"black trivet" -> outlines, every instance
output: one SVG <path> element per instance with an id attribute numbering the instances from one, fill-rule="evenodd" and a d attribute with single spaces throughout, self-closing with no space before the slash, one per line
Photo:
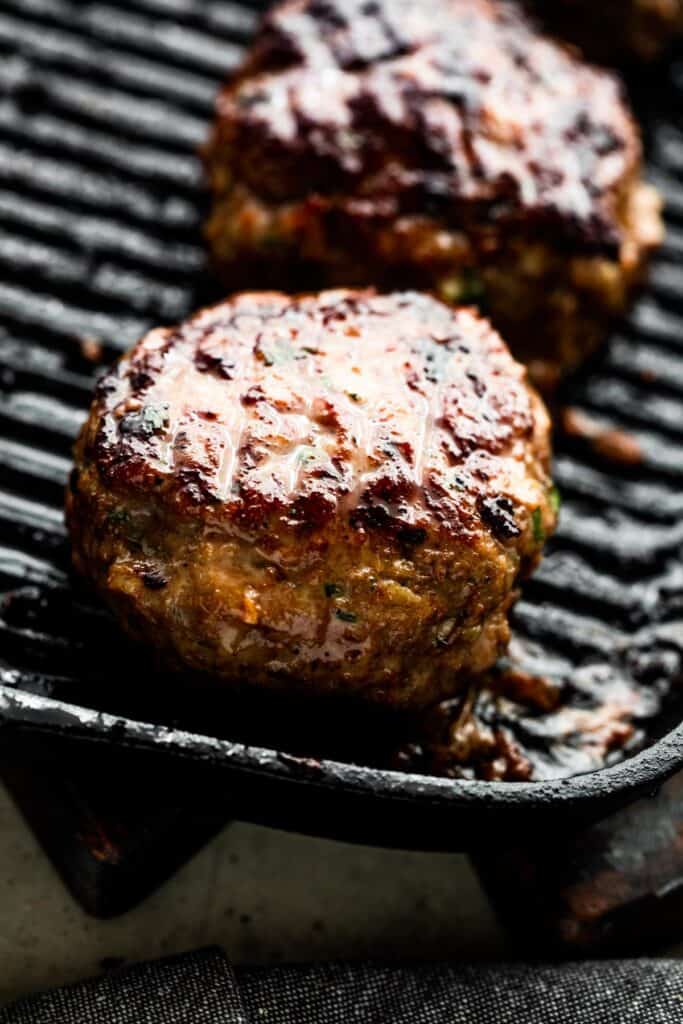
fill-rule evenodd
<path id="1" fill-rule="evenodd" d="M 96 0 L 3 0 L 0 16 L 0 685 L 0 706 L 15 700 L 14 717 L 31 721 L 40 757 L 53 748 L 49 732 L 68 722 L 107 742 L 145 731 L 149 745 L 178 755 L 178 776 L 172 799 L 163 785 L 161 803 L 172 820 L 184 782 L 183 746 L 160 727 L 170 724 L 210 735 L 213 728 L 226 742 L 218 753 L 242 787 L 239 813 L 305 829 L 324 827 L 378 842 L 403 840 L 462 848 L 485 822 L 497 842 L 503 837 L 551 809 L 564 821 L 573 813 L 561 781 L 544 782 L 527 801 L 493 788 L 471 801 L 467 787 L 445 786 L 461 803 L 432 814 L 439 797 L 433 780 L 382 780 L 376 770 L 347 763 L 330 771 L 283 743 L 259 752 L 264 735 L 233 736 L 231 719 L 200 722 L 194 700 L 170 708 L 166 687 L 156 691 L 144 674 L 134 679 L 129 655 L 105 616 L 71 585 L 61 508 L 72 443 L 101 366 L 153 324 L 173 322 L 212 294 L 200 234 L 203 204 L 196 147 L 205 137 L 217 85 L 236 63 L 255 23 L 257 6 L 228 0 Z M 667 195 L 668 238 L 635 313 L 566 398 L 608 432 L 627 431 L 629 459 L 621 463 L 577 438 L 559 438 L 555 475 L 563 496 L 562 528 L 514 614 L 520 660 L 564 685 L 575 708 L 590 704 L 603 682 L 637 695 L 632 750 L 656 737 L 666 727 L 661 714 L 683 662 L 683 488 L 683 305 L 681 283 L 683 252 L 683 77 L 675 65 L 649 73 L 638 100 L 649 138 L 650 174 Z M 154 832 L 165 872 L 188 851 L 173 852 L 137 811 L 126 817 L 140 780 L 133 777 L 130 794 L 106 781 L 127 769 L 103 767 L 101 787 L 73 754 L 65 788 L 74 821 L 104 819 L 122 827 L 130 848 Z M 526 742 L 545 748 L 550 716 L 510 716 Z M 22 768 L 6 766 L 25 808 L 40 802 Z M 30 750 L 27 730 L 2 739 L 1 752 Z M 588 811 L 602 774 L 581 776 Z M 565 749 L 572 767 L 592 767 L 580 750 Z M 608 779 L 599 794 L 603 812 L 616 791 Z M 91 895 L 91 907 L 117 906 L 117 899 Z M 139 894 L 148 887 L 143 865 L 134 871 Z M 61 754 L 45 770 L 57 784 Z M 638 763 L 631 761 L 620 778 L 637 777 Z M 667 749 L 657 746 L 660 770 L 667 768 Z M 206 815 L 221 817 L 220 794 Z M 69 869 L 57 840 L 47 844 Z M 158 770 L 165 784 L 171 767 L 166 760 Z M 55 709 L 54 698 L 70 707 L 71 714 Z M 119 866 L 136 862 L 120 853 Z"/>
<path id="2" fill-rule="evenodd" d="M 503 923 L 512 931 L 526 954 L 547 957 L 552 954 L 582 956 L 612 953 L 656 953 L 663 943 L 683 941 L 683 774 L 677 774 L 649 798 L 644 798 L 588 829 L 572 834 L 551 835 L 534 845 L 503 841 L 498 849 L 489 849 L 472 859 Z"/>
<path id="3" fill-rule="evenodd" d="M 5 746 L 0 764 L 3 778 L 73 895 L 86 911 L 98 917 L 111 917 L 129 910 L 164 881 L 230 820 L 230 796 L 220 799 L 185 771 L 164 769 L 131 753 L 26 736 Z M 657 792 L 574 836 L 547 837 L 527 846 L 502 836 L 494 851 L 472 856 L 473 862 L 503 923 L 517 939 L 519 952 L 540 956 L 656 952 L 663 942 L 683 940 L 683 772 L 669 781 Z"/>
<path id="4" fill-rule="evenodd" d="M 200 785 L 192 775 L 171 766 L 162 767 L 134 753 L 67 743 L 47 736 L 35 737 L 26 734 L 16 737 L 9 733 L 0 750 L 1 777 L 71 892 L 85 910 L 98 918 L 114 917 L 134 907 L 215 835 L 230 819 L 229 805 L 220 793 Z"/>
<path id="5" fill-rule="evenodd" d="M 154 324 L 173 322 L 223 291 L 209 275 L 201 235 L 204 201 L 197 147 L 206 138 L 217 87 L 235 66 L 265 4 L 188 0 L 168 6 L 153 0 L 112 0 L 99 2 L 4 0 L 0 14 L 0 580 L 0 691 L 14 688 L 127 718 L 244 740 L 216 716 L 200 721 L 192 701 L 170 708 L 168 698 L 146 700 L 139 695 L 153 688 L 145 669 L 126 691 L 121 684 L 137 671 L 127 649 L 98 608 L 72 586 L 62 509 L 73 438 L 83 419 L 100 368 Z M 650 285 L 631 317 L 590 369 L 563 397 L 574 408 L 573 424 L 589 418 L 607 436 L 627 432 L 627 456 L 573 436 L 558 436 L 554 474 L 563 499 L 560 529 L 514 612 L 514 663 L 523 671 L 544 675 L 561 688 L 567 705 L 579 712 L 606 694 L 632 708 L 633 732 L 624 752 L 631 754 L 663 730 L 662 711 L 683 663 L 683 299 L 683 82 L 674 63 L 633 84 L 649 143 L 649 173 L 667 197 L 668 238 L 653 268 Z M 533 749 L 541 777 L 588 770 L 603 763 L 601 748 L 552 741 L 554 716 L 506 701 L 495 708 L 496 720 L 511 728 L 523 748 Z M 255 728 L 246 742 L 298 754 L 282 736 L 277 743 Z M 336 760 L 366 763 L 351 752 Z"/>

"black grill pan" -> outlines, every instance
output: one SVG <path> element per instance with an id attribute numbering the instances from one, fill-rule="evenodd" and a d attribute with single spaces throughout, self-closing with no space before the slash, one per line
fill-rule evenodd
<path id="1" fill-rule="evenodd" d="M 516 655 L 529 669 L 562 679 L 574 707 L 588 706 L 604 686 L 638 693 L 629 757 L 598 769 L 570 744 L 555 751 L 540 782 L 507 784 L 461 781 L 388 771 L 377 766 L 382 724 L 367 721 L 356 761 L 338 744 L 307 750 L 294 708 L 280 734 L 271 727 L 282 712 L 264 705 L 246 725 L 234 709 L 207 715 L 203 697 L 176 693 L 118 635 L 108 619 L 71 580 L 61 506 L 72 444 L 100 368 L 153 324 L 172 322 L 221 293 L 206 269 L 200 231 L 204 203 L 196 147 L 204 139 L 217 86 L 235 64 L 257 21 L 258 6 L 224 0 L 3 0 L 0 15 L 0 718 L 5 734 L 1 755 L 8 758 L 29 731 L 49 748 L 65 739 L 131 747 L 143 772 L 149 759 L 183 763 L 201 787 L 218 787 L 238 816 L 294 829 L 383 844 L 460 849 L 518 830 L 575 827 L 654 789 L 683 764 L 683 731 L 677 687 L 683 661 L 683 99 L 683 62 L 674 61 L 631 83 L 648 139 L 650 176 L 667 195 L 668 236 L 647 289 L 630 318 L 584 376 L 573 383 L 562 400 L 610 429 L 625 431 L 641 457 L 617 463 L 576 437 L 558 436 L 555 476 L 563 497 L 562 525 L 539 572 L 526 588 L 514 617 Z M 537 720 L 522 722 L 527 743 L 547 741 Z M 563 761 L 580 775 L 554 779 Z"/>

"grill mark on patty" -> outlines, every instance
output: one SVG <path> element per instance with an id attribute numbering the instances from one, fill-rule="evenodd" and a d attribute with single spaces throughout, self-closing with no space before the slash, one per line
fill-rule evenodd
<path id="1" fill-rule="evenodd" d="M 304 529 L 322 525 L 341 511 L 355 529 L 390 531 L 410 548 L 428 525 L 468 533 L 480 521 L 476 501 L 500 459 L 514 472 L 520 444 L 532 437 L 535 415 L 524 374 L 489 325 L 468 310 L 455 311 L 436 300 L 413 292 L 383 297 L 372 292 L 337 292 L 291 299 L 277 294 L 244 295 L 202 312 L 172 332 L 151 332 L 108 376 L 98 393 L 94 453 L 100 473 L 116 488 L 135 491 L 154 476 L 157 501 L 257 531 L 275 514 Z M 460 470 L 458 486 L 453 485 L 455 468 Z"/>
<path id="2" fill-rule="evenodd" d="M 313 193 L 345 203 L 393 201 L 392 216 L 423 212 L 435 201 L 443 218 L 491 239 L 523 222 L 526 232 L 538 231 L 577 249 L 614 258 L 619 250 L 618 197 L 639 166 L 640 148 L 636 129 L 624 104 L 618 82 L 609 73 L 580 63 L 558 44 L 542 36 L 515 4 L 495 4 L 488 0 L 427 0 L 422 5 L 400 0 L 380 0 L 369 7 L 358 0 L 289 0 L 270 13 L 245 74 L 220 94 L 215 140 L 216 155 L 229 153 L 234 177 L 266 200 L 285 201 Z M 377 45 L 366 45 L 370 34 Z"/>

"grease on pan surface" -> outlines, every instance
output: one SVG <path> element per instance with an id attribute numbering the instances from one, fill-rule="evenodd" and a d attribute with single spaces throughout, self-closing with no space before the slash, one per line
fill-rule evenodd
<path id="1" fill-rule="evenodd" d="M 482 304 L 517 356 L 527 361 L 538 384 L 551 388 L 561 372 L 574 368 L 603 339 L 610 319 L 624 309 L 661 234 L 657 195 L 641 178 L 641 137 L 615 78 L 576 59 L 564 48 L 539 34 L 516 5 L 482 0 L 385 0 L 369 5 L 360 0 L 288 0 L 269 13 L 243 68 L 219 95 L 213 133 L 204 154 L 214 201 L 205 234 L 228 286 L 246 287 L 266 274 L 278 284 L 309 288 L 320 283 L 406 285 L 431 290 L 450 301 Z"/>
<path id="2" fill-rule="evenodd" d="M 169 723 L 298 754 L 310 752 L 366 764 L 393 763 L 391 746 L 402 748 L 401 762 L 428 770 L 545 778 L 589 770 L 622 758 L 652 740 L 680 710 L 676 688 L 683 652 L 683 469 L 683 306 L 680 299 L 683 252 L 683 97 L 666 69 L 651 72 L 637 101 L 650 140 L 648 176 L 665 194 L 668 232 L 648 287 L 625 327 L 614 335 L 585 380 L 574 381 L 566 393 L 574 427 L 588 417 L 591 429 L 556 438 L 553 476 L 563 497 L 559 528 L 512 614 L 511 671 L 426 721 L 378 725 L 371 715 L 363 739 L 358 719 L 323 730 L 296 713 L 228 710 L 219 720 L 210 702 L 175 693 L 139 652 L 122 643 L 119 631 L 68 575 L 69 555 L 61 511 L 74 438 L 87 413 L 100 363 L 110 361 L 157 323 L 174 323 L 222 292 L 208 289 L 200 234 L 203 211 L 196 148 L 207 135 L 216 88 L 239 59 L 256 23 L 255 10 L 231 3 L 145 0 L 79 4 L 58 0 L 37 7 L 22 0 L 4 0 L 0 14 L 0 279 L 0 590 L 0 667 L 2 684 L 142 721 Z M 488 730 L 468 768 L 457 767 L 469 736 L 480 725 Z M 525 761 L 498 753 L 512 738 Z M 610 735 L 609 718 L 622 726 Z"/>

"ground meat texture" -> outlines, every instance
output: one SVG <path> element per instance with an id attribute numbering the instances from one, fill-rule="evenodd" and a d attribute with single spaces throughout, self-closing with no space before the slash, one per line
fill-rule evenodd
<path id="1" fill-rule="evenodd" d="M 75 565 L 94 585 L 130 632 L 158 647 L 166 664 L 220 678 L 229 686 L 248 684 L 300 692 L 355 695 L 392 705 L 421 706 L 460 689 L 464 675 L 490 667 L 509 640 L 507 616 L 520 576 L 531 570 L 555 524 L 556 504 L 548 475 L 549 421 L 544 406 L 494 329 L 470 310 L 457 310 L 423 294 L 339 291 L 293 298 L 277 293 L 243 294 L 199 313 L 178 328 L 153 330 L 102 379 L 77 445 L 67 508 Z"/>
<path id="2" fill-rule="evenodd" d="M 640 60 L 650 61 L 660 56 L 683 34 L 683 0 L 603 0 L 597 3 L 593 0 L 556 0 L 552 3 L 536 0 L 534 5 L 540 17 L 545 19 L 549 27 L 567 39 L 577 44 L 592 58 L 609 62 L 628 60 L 635 57 Z"/>
<path id="3" fill-rule="evenodd" d="M 387 290 L 400 286 L 431 290 L 449 302 L 481 305 L 539 383 L 550 388 L 562 370 L 571 369 L 600 342 L 612 317 L 622 312 L 662 231 L 657 193 L 641 181 L 641 143 L 617 81 L 607 72 L 584 65 L 566 49 L 539 34 L 515 5 L 481 0 L 292 0 L 272 10 L 240 74 L 219 93 L 214 128 L 204 154 L 214 204 L 205 232 L 218 269 L 232 287 L 249 287 L 254 280 L 289 288 L 372 284 Z"/>

